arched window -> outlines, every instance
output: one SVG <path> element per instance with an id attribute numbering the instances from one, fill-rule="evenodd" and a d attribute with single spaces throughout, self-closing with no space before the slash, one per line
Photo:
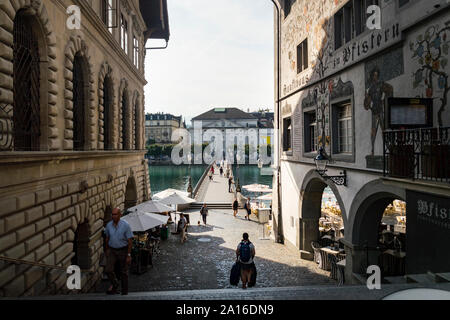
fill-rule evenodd
<path id="1" fill-rule="evenodd" d="M 126 90 L 124 90 L 122 96 L 122 104 L 121 108 L 122 112 L 122 149 L 124 150 L 128 150 L 129 148 L 129 136 L 128 131 L 129 133 L 128 116 L 128 96 L 126 92 Z"/>
<path id="2" fill-rule="evenodd" d="M 104 150 L 110 150 L 114 149 L 112 141 L 112 121 L 113 99 L 113 87 L 112 80 L 108 74 L 104 81 L 103 92 L 103 96 L 104 102 L 103 100 L 104 112 Z"/>
<path id="3" fill-rule="evenodd" d="M 13 33 L 14 37 L 13 66 L 13 82 L 14 104 L 13 114 L 14 130 L 14 149 L 22 151 L 36 151 L 40 150 L 40 137 L 41 133 L 40 126 L 40 73 L 38 40 L 32 27 L 31 16 L 25 14 L 24 10 L 19 10 L 15 16 Z"/>
<path id="4" fill-rule="evenodd" d="M 84 58 L 80 54 L 76 54 L 74 59 L 73 70 L 73 146 L 74 150 L 86 150 L 86 139 L 87 135 L 86 128 L 86 104 L 87 100 L 86 83 L 87 85 L 86 76 L 86 72 L 84 72 Z"/>

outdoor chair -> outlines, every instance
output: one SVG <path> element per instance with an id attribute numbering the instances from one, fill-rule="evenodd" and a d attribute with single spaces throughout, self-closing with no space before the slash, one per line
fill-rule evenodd
<path id="1" fill-rule="evenodd" d="M 328 258 L 328 253 L 322 250 L 320 250 L 321 262 L 319 266 L 321 269 L 329 271 L 330 270 L 330 266 Z"/>
<path id="2" fill-rule="evenodd" d="M 321 248 L 320 244 L 316 241 L 311 241 L 311 247 L 313 248 L 314 254 L 314 261 L 319 264 L 320 264 L 320 248 Z"/>
<path id="3" fill-rule="evenodd" d="M 339 267 L 338 265 L 337 270 L 337 275 L 338 285 L 341 286 L 344 284 L 345 280 L 345 268 L 343 267 Z M 336 257 L 337 262 L 339 262 L 345 259 L 346 259 L 346 254 L 343 254 L 339 253 Z"/>
<path id="4" fill-rule="evenodd" d="M 330 275 L 331 278 L 335 280 L 337 280 L 338 267 L 337 266 L 337 260 L 336 256 L 332 254 L 328 254 L 328 257 L 330 265 L 331 270 Z"/>

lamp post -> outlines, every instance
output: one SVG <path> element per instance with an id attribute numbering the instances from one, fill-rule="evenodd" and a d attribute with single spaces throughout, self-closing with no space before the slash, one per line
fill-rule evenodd
<path id="1" fill-rule="evenodd" d="M 342 185 L 347 186 L 346 181 L 347 183 L 346 174 L 346 170 L 342 171 L 341 175 L 337 176 L 330 176 L 326 175 L 327 167 L 329 160 L 324 151 L 323 147 L 320 147 L 317 155 L 314 160 L 316 165 L 316 171 L 326 180 L 330 180 L 337 185 Z"/>
<path id="2" fill-rule="evenodd" d="M 236 154 L 237 166 L 237 179 L 236 188 L 236 192 L 239 193 L 241 192 L 241 189 L 239 181 L 239 163 L 241 158 L 239 153 Z"/>
<path id="3" fill-rule="evenodd" d="M 187 155 L 189 166 L 188 168 L 189 174 L 188 186 L 187 191 L 190 197 L 192 198 L 192 192 L 193 190 L 192 185 L 191 168 L 191 164 L 192 156 L 190 150 L 188 155 Z"/>

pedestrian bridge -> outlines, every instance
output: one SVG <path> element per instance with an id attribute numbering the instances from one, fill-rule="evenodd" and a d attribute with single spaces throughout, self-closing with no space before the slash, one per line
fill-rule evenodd
<path id="1" fill-rule="evenodd" d="M 211 164 L 205 171 L 196 186 L 193 192 L 193 198 L 198 202 L 191 204 L 190 208 L 199 208 L 203 203 L 207 204 L 209 208 L 225 209 L 230 209 L 236 197 L 241 204 L 242 195 L 236 191 L 236 184 L 232 184 L 231 188 L 231 192 L 229 192 L 228 179 L 225 174 L 225 173 L 221 176 L 217 167 L 215 165 L 215 169 L 212 180 L 209 179 L 209 172 L 211 169 Z M 231 165 L 229 165 L 231 174 L 232 175 Z"/>

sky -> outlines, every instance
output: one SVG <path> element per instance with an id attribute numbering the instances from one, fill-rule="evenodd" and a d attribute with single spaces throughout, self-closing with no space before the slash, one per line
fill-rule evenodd
<path id="1" fill-rule="evenodd" d="M 145 87 L 145 113 L 163 112 L 183 116 L 189 126 L 190 119 L 215 107 L 237 107 L 245 111 L 255 111 L 261 108 L 273 109 L 274 99 L 274 40 L 273 3 L 269 0 L 168 0 L 170 35 L 168 48 L 164 50 L 147 50 L 145 65 L 145 73 L 148 83 Z M 164 40 L 148 40 L 147 47 L 165 45 Z"/>

